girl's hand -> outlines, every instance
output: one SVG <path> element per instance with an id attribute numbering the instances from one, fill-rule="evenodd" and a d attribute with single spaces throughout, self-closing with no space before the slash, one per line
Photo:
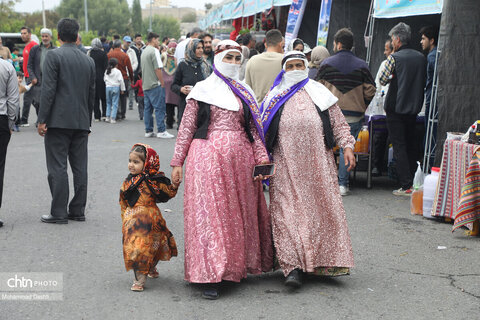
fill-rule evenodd
<path id="1" fill-rule="evenodd" d="M 174 184 L 178 186 L 182 181 L 183 173 L 183 168 L 179 166 L 174 166 L 172 170 L 172 174 L 171 179 L 173 183 Z"/>
<path id="2" fill-rule="evenodd" d="M 345 166 L 348 166 L 347 171 L 350 172 L 356 165 L 355 157 L 352 149 L 350 148 L 346 148 L 343 150 L 344 156 L 344 160 Z"/>

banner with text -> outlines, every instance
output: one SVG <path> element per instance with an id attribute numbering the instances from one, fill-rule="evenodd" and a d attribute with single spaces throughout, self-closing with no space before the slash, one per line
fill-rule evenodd
<path id="1" fill-rule="evenodd" d="M 374 18 L 390 18 L 419 15 L 438 14 L 442 13 L 443 4 L 443 0 L 398 0 L 394 1 L 390 0 L 375 0 L 374 5 Z"/>
<path id="2" fill-rule="evenodd" d="M 287 48 L 290 42 L 297 37 L 300 26 L 303 18 L 304 12 L 306 6 L 307 0 L 293 0 L 288 14 L 286 30 L 285 35 L 285 48 Z"/>

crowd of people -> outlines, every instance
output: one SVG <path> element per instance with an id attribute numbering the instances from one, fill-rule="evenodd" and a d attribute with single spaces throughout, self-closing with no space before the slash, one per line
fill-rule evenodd
<path id="1" fill-rule="evenodd" d="M 23 52 L 23 75 L 15 70 L 15 60 L 0 59 L 0 146 L 1 150 L 0 203 L 7 146 L 15 123 L 26 127 L 31 103 L 37 109 L 37 132 L 44 137 L 48 177 L 52 198 L 50 214 L 41 217 L 41 222 L 66 224 L 69 220 L 84 221 L 87 196 L 87 144 L 92 121 L 115 123 L 125 119 L 127 109 L 138 108 L 138 118 L 144 122 L 145 137 L 174 138 L 167 130 L 177 125 L 178 132 L 171 162 L 171 180 L 160 170 L 158 153 L 148 144 L 135 144 L 130 151 L 127 177 L 121 186 L 120 197 L 125 268 L 134 271 L 133 291 L 143 291 L 147 278 L 158 278 L 157 262 L 169 260 L 177 254 L 176 242 L 156 204 L 173 198 L 184 181 L 185 281 L 203 284 L 203 298 L 218 299 L 222 281 L 239 282 L 249 274 L 258 274 L 280 268 L 284 273 L 286 286 L 300 287 L 305 274 L 328 276 L 348 275 L 354 264 L 352 249 L 342 197 L 348 194 L 349 171 L 355 167 L 354 145 L 368 105 L 378 90 L 387 90 L 385 108 L 390 140 L 394 147 L 401 187 L 394 195 L 409 195 L 413 178 L 412 126 L 422 105 L 427 71 L 427 61 L 421 53 L 409 48 L 410 28 L 402 22 L 393 28 L 385 45 L 386 60 L 380 68 L 376 83 L 367 64 L 353 53 L 353 33 L 344 27 L 335 34 L 333 56 L 323 47 L 310 48 L 302 39 L 293 39 L 284 53 L 285 40 L 281 32 L 275 29 L 268 31 L 263 42 L 259 42 L 250 34 L 241 35 L 235 40 L 219 40 L 197 28 L 179 41 L 150 32 L 144 44 L 142 35 L 114 37 L 109 44 L 104 37 L 93 39 L 89 49 L 82 46 L 78 36 L 79 25 L 74 19 L 64 18 L 57 25 L 60 48 L 54 46 L 50 29 L 41 29 L 41 45 L 32 41 L 30 29 L 25 27 L 21 31 L 26 46 Z M 255 167 L 274 163 L 275 175 L 251 175 Z M 67 159 L 72 169 L 74 180 L 74 197 L 69 201 Z M 436 40 L 427 29 L 423 29 L 425 48 L 432 50 Z M 270 205 L 266 203 L 262 181 L 269 177 Z M 333 149 L 335 145 L 341 147 L 338 172 Z M 21 117 L 18 113 L 20 91 L 25 92 Z M 16 77 L 25 75 L 26 86 Z"/>

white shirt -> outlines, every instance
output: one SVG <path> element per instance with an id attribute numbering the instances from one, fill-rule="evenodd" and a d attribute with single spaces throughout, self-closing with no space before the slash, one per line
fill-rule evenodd
<path id="1" fill-rule="evenodd" d="M 120 87 L 121 91 L 125 91 L 125 86 L 123 77 L 121 71 L 116 68 L 113 68 L 110 73 L 111 74 L 107 74 L 107 71 L 105 71 L 104 78 L 104 80 L 106 87 Z"/>
<path id="2" fill-rule="evenodd" d="M 185 52 L 187 44 L 190 42 L 191 38 L 187 38 L 178 44 L 175 51 L 175 55 L 174 56 L 177 61 L 177 65 L 178 64 L 183 60 L 185 59 Z"/>
<path id="3" fill-rule="evenodd" d="M 138 61 L 137 56 L 134 50 L 130 47 L 129 47 L 126 52 L 131 62 L 131 65 L 134 72 L 137 70 L 138 65 Z"/>

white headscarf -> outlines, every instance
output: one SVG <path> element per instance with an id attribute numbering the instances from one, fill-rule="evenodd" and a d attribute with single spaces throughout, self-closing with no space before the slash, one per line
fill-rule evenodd
<path id="1" fill-rule="evenodd" d="M 285 72 L 280 83 L 269 92 L 264 100 L 266 106 L 268 105 L 271 99 L 285 90 L 308 78 L 308 62 L 304 54 L 298 51 L 290 51 L 285 54 L 283 61 L 283 69 Z M 327 88 L 317 81 L 309 80 L 304 87 L 306 91 L 316 106 L 318 106 L 322 111 L 326 110 L 331 106 L 335 104 L 338 100 Z M 302 60 L 305 66 L 305 70 L 300 70 L 286 71 L 286 66 L 287 62 L 292 60 Z"/>
<path id="2" fill-rule="evenodd" d="M 213 72 L 208 78 L 197 83 L 186 98 L 186 100 L 192 99 L 216 106 L 220 108 L 232 111 L 237 111 L 240 109 L 240 105 L 235 94 L 227 84 L 218 76 Z M 216 53 L 214 57 L 214 66 L 223 76 L 237 81 L 247 89 L 254 98 L 255 96 L 253 90 L 245 83 L 239 80 L 240 64 L 232 64 L 221 61 L 230 52 L 238 52 L 242 57 L 242 62 L 244 58 L 241 51 L 240 45 L 234 41 L 230 40 L 223 40 L 217 46 Z"/>

